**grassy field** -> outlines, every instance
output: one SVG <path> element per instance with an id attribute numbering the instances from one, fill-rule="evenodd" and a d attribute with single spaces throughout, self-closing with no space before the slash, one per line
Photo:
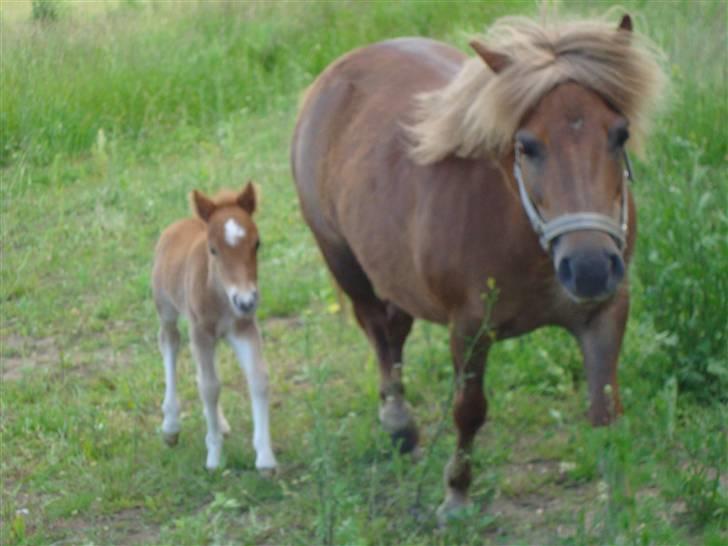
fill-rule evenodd
<path id="1" fill-rule="evenodd" d="M 0 356 L 2 363 L 0 438 L 0 544 L 401 544 L 405 545 L 498 544 L 725 544 L 728 540 L 728 447 L 725 404 L 728 400 L 728 168 L 725 2 L 622 1 L 644 31 L 667 52 L 664 62 L 672 84 L 645 158 L 635 164 L 641 236 L 631 278 L 634 304 L 620 364 L 625 416 L 612 428 L 595 430 L 587 426 L 584 377 L 576 344 L 555 328 L 501 343 L 492 351 L 486 383 L 491 418 L 477 438 L 474 454 L 473 508 L 444 530 L 436 529 L 434 511 L 442 496 L 441 472 L 454 444 L 449 401 L 453 382 L 446 330 L 419 322 L 407 346 L 406 385 L 423 434 L 423 455 L 415 461 L 392 454 L 377 419 L 377 373 L 373 353 L 352 320 L 341 315 L 329 277 L 299 212 L 288 164 L 288 147 L 300 93 L 327 64 L 349 49 L 387 37 L 423 34 L 465 47 L 469 35 L 503 14 L 539 12 L 535 2 L 456 2 L 216 3 L 120 1 L 51 4 L 56 17 L 31 19 L 31 2 L 0 1 L 0 169 Z M 227 347 L 219 351 L 223 406 L 233 429 L 224 449 L 224 469 L 211 474 L 203 469 L 205 428 L 189 350 L 181 353 L 179 385 L 184 424 L 179 446 L 167 449 L 160 436 L 163 372 L 156 346 L 156 318 L 148 289 L 152 249 L 162 227 L 187 213 L 187 192 L 240 186 L 250 177 L 262 186 L 261 317 L 272 381 L 272 433 L 280 470 L 273 480 L 255 473 L 246 385 Z M 611 3 L 557 2 L 562 13 L 602 13 Z"/>

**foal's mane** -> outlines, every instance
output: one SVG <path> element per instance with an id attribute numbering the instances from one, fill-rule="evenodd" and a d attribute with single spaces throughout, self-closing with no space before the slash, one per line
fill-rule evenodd
<path id="1" fill-rule="evenodd" d="M 420 164 L 430 164 L 452 154 L 464 157 L 476 157 L 488 152 L 499 154 L 507 151 L 519 123 L 547 92 L 562 82 L 573 81 L 598 93 L 630 122 L 630 147 L 639 151 L 647 130 L 649 113 L 655 105 L 663 87 L 664 76 L 658 63 L 659 51 L 640 35 L 617 29 L 617 25 L 599 20 L 588 20 L 541 24 L 524 17 L 504 17 L 495 22 L 482 41 L 488 48 L 508 56 L 512 63 L 495 75 L 480 57 L 468 59 L 454 79 L 442 88 L 416 96 L 415 122 L 407 128 L 413 142 L 411 157 Z"/>

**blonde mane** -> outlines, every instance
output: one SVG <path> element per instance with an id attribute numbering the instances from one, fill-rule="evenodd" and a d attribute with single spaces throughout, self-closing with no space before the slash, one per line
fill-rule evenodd
<path id="1" fill-rule="evenodd" d="M 659 51 L 641 36 L 630 32 L 617 30 L 617 25 L 598 20 L 577 21 L 555 24 L 541 24 L 523 17 L 505 17 L 496 21 L 482 41 L 490 49 L 508 56 L 511 63 L 495 75 L 479 56 L 467 60 L 456 77 L 441 89 L 416 96 L 415 122 L 406 129 L 413 141 L 411 156 L 419 164 L 430 164 L 452 154 L 464 157 L 476 157 L 488 152 L 499 154 L 508 150 L 520 122 L 545 94 L 561 82 L 572 81 L 592 89 L 630 121 L 630 148 L 639 152 L 648 128 L 648 118 L 660 95 L 665 79 L 658 63 Z"/>

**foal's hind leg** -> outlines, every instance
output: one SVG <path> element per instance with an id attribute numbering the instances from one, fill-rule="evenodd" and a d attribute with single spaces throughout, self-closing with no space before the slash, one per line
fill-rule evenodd
<path id="1" fill-rule="evenodd" d="M 198 369 L 198 387 L 203 406 L 207 424 L 206 444 L 207 448 L 206 468 L 212 470 L 218 468 L 220 464 L 223 441 L 223 433 L 220 420 L 219 404 L 220 384 L 216 371 L 214 358 L 216 338 L 194 328 L 191 332 L 191 345 Z"/>
<path id="2" fill-rule="evenodd" d="M 165 372 L 165 394 L 162 406 L 164 417 L 162 425 L 162 431 L 164 440 L 168 445 L 173 446 L 177 444 L 180 430 L 179 414 L 180 410 L 176 390 L 176 364 L 180 343 L 180 336 L 177 326 L 177 317 L 164 317 L 160 315 L 161 324 L 158 337 L 160 351 L 162 355 Z"/>

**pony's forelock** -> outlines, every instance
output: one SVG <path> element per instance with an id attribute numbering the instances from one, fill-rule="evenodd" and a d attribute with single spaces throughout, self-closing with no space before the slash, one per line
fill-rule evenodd
<path id="1" fill-rule="evenodd" d="M 545 94 L 562 82 L 572 81 L 595 91 L 630 121 L 630 146 L 639 152 L 647 131 L 650 114 L 661 95 L 665 79 L 658 61 L 662 53 L 642 36 L 633 32 L 617 31 L 617 25 L 599 20 L 586 20 L 557 23 L 539 23 L 524 17 L 505 17 L 496 21 L 482 40 L 492 50 L 507 54 L 511 61 L 510 65 L 495 75 L 478 56 L 467 60 L 456 77 L 442 88 L 416 96 L 415 121 L 407 129 L 412 141 L 411 156 L 419 164 L 430 164 L 452 154 L 464 157 L 476 157 L 486 153 L 503 154 L 512 144 L 512 138 L 524 116 Z"/>

